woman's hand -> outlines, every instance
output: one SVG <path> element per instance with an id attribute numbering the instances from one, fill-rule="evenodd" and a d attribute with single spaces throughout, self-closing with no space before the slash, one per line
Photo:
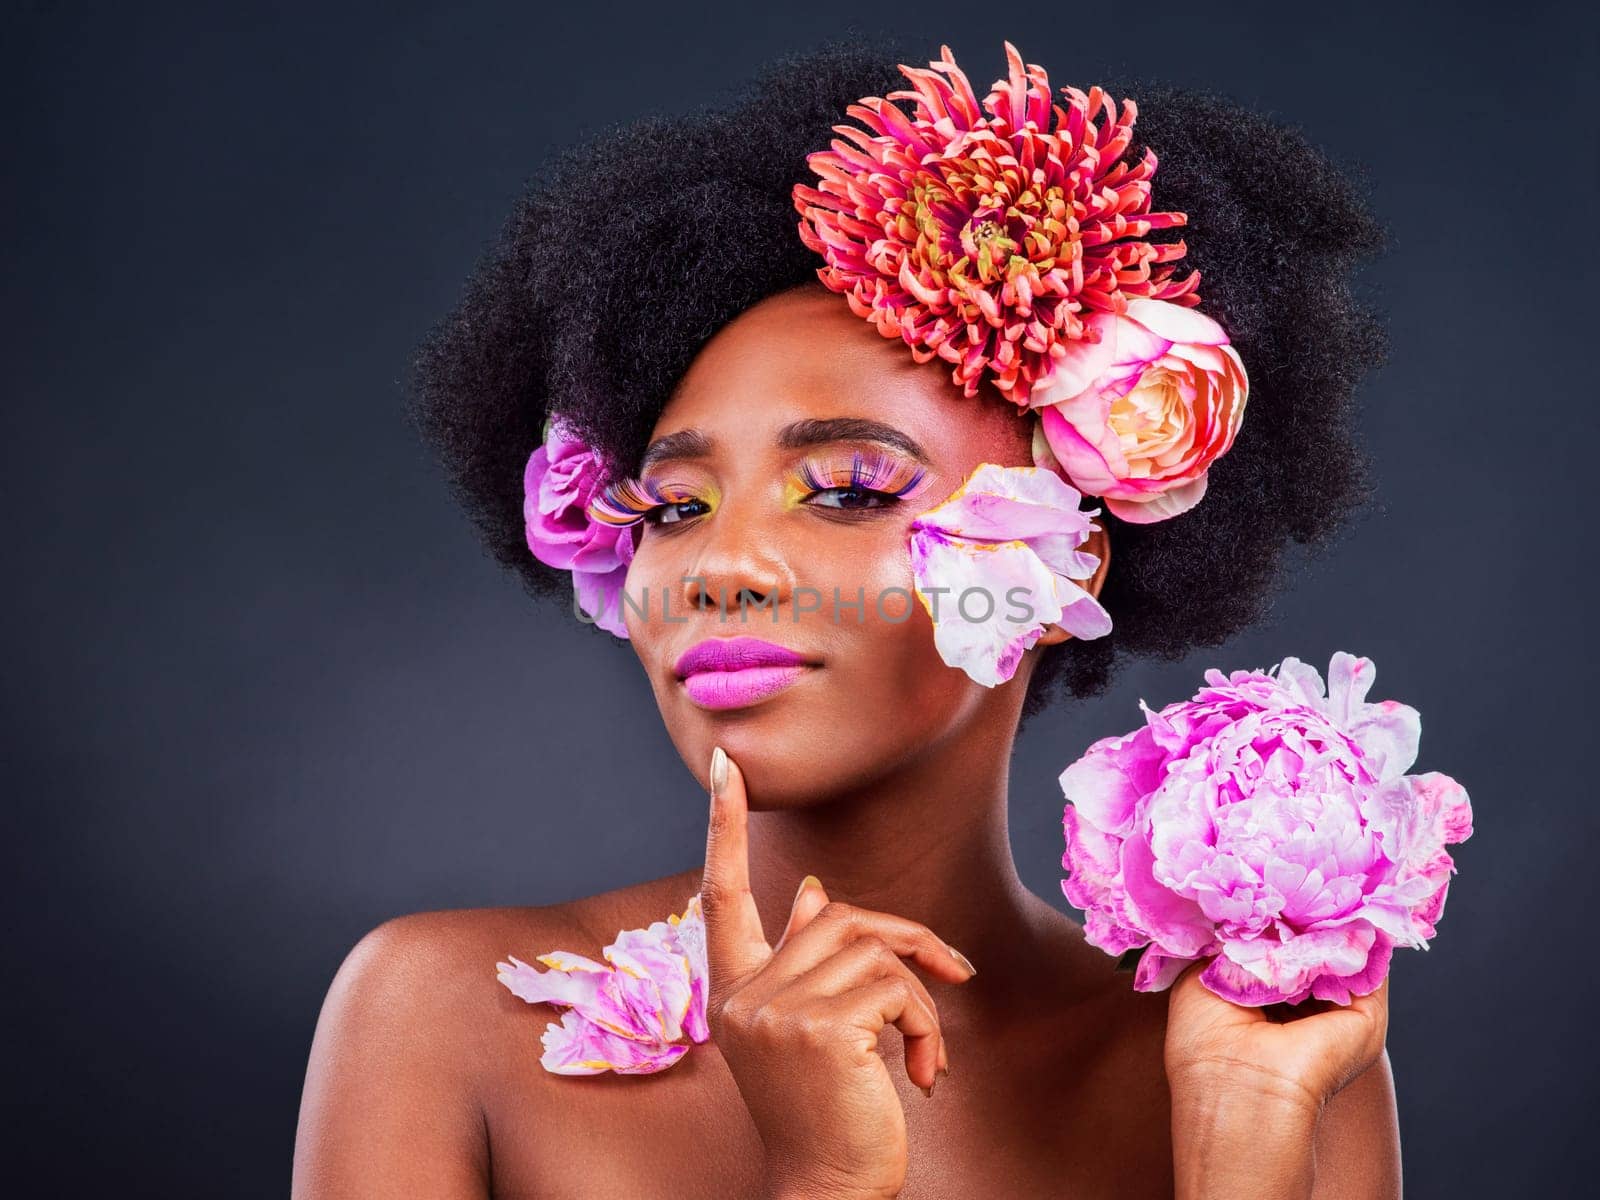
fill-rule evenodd
<path id="1" fill-rule="evenodd" d="M 742 773 L 718 748 L 712 763 L 712 800 L 701 900 L 705 920 L 710 984 L 708 1019 L 712 1037 L 726 1061 L 763 1140 L 768 1196 L 785 1200 L 866 1200 L 899 1195 L 907 1168 L 906 1126 L 900 1100 L 877 1045 L 882 1029 L 892 1022 L 903 1034 L 907 1076 L 930 1094 L 939 1071 L 948 1067 L 936 1006 L 927 989 L 902 959 L 911 959 L 935 978 L 961 983 L 972 977 L 971 967 L 928 928 L 914 921 L 829 900 L 820 883 L 808 875 L 797 895 L 784 933 L 775 948 L 766 941 L 749 885 L 747 800 Z"/>
<path id="2" fill-rule="evenodd" d="M 1194 965 L 1175 983 L 1170 998 L 1164 1059 L 1172 1098 L 1172 1125 L 1176 1195 L 1182 1200 L 1243 1194 L 1268 1200 L 1312 1197 L 1315 1186 L 1314 1138 L 1325 1105 L 1343 1088 L 1373 1065 L 1383 1052 L 1388 1018 L 1388 980 L 1371 994 L 1344 1007 L 1313 1001 L 1290 1010 L 1241 1007 L 1214 995 L 1200 983 L 1201 964 Z"/>

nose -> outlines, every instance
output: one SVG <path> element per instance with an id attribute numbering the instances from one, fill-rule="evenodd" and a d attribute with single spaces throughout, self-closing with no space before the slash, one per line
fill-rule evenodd
<path id="1" fill-rule="evenodd" d="M 691 611 L 716 612 L 725 618 L 739 615 L 741 610 L 770 609 L 775 619 L 779 606 L 789 601 L 794 587 L 792 572 L 775 530 L 759 529 L 737 518 L 734 505 L 725 504 L 709 523 L 700 542 L 700 553 L 679 584 L 685 607 Z"/>

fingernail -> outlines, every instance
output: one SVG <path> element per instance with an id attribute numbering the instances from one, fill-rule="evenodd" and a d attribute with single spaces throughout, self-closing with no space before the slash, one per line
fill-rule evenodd
<path id="1" fill-rule="evenodd" d="M 941 1077 L 949 1073 L 949 1061 L 944 1038 L 941 1036 L 938 1059 L 937 1077 Z"/>
<path id="2" fill-rule="evenodd" d="M 796 902 L 806 889 L 806 887 L 814 885 L 821 888 L 821 880 L 813 874 L 809 874 L 802 879 L 795 897 Z"/>
<path id="3" fill-rule="evenodd" d="M 714 799 L 726 785 L 728 775 L 728 758 L 725 752 L 720 746 L 715 746 L 712 753 L 710 768 L 710 777 L 711 793 Z"/>
<path id="4" fill-rule="evenodd" d="M 954 958 L 964 966 L 971 974 L 976 974 L 976 969 L 970 961 L 957 949 L 947 944 L 947 947 Z"/>
<path id="5" fill-rule="evenodd" d="M 926 1097 L 931 1098 L 933 1091 L 933 1085 L 920 1088 Z M 937 1083 L 937 1074 L 935 1080 Z"/>

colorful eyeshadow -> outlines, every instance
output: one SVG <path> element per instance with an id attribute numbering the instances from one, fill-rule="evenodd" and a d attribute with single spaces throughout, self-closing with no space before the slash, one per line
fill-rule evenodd
<path id="1" fill-rule="evenodd" d="M 664 506 L 705 499 L 681 485 L 673 484 L 658 484 L 651 480 L 627 478 L 608 485 L 590 501 L 588 512 L 593 519 L 604 524 L 620 526 L 632 524 L 643 519 L 651 512 Z"/>
<path id="2" fill-rule="evenodd" d="M 848 463 L 842 460 L 808 459 L 802 463 L 795 479 L 796 489 L 804 494 L 836 489 L 855 489 L 880 493 L 897 498 L 905 498 L 918 490 L 927 476 L 926 468 L 883 451 L 854 451 Z"/>

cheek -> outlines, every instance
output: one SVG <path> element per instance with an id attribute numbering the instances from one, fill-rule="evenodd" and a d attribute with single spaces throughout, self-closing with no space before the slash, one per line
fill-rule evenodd
<path id="1" fill-rule="evenodd" d="M 666 602 L 666 611 L 676 620 L 688 610 L 683 581 L 690 560 L 674 549 L 670 538 L 651 534 L 647 531 L 640 540 L 628 569 L 624 589 L 628 602 L 622 606 L 623 619 L 636 654 L 645 659 L 655 642 L 670 626 L 663 616 L 663 597 Z"/>
<path id="2" fill-rule="evenodd" d="M 929 721 L 959 714 L 971 703 L 973 690 L 983 691 L 962 672 L 949 667 L 937 653 L 930 616 L 913 593 L 908 520 L 879 530 L 838 530 L 802 563 L 795 562 L 797 582 L 814 587 L 821 597 L 821 610 L 801 617 L 802 627 L 817 641 L 831 646 L 836 678 L 845 681 L 856 695 L 894 702 L 902 713 L 909 707 Z M 835 588 L 841 601 L 835 608 Z"/>

